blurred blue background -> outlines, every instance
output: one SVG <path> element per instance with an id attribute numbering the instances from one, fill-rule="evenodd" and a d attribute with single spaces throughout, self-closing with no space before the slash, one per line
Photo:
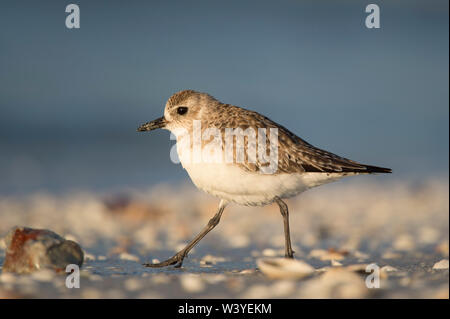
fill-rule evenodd
<path id="1" fill-rule="evenodd" d="M 388 179 L 421 179 L 438 176 L 448 179 L 449 157 L 449 82 L 448 1 L 376 1 L 381 9 L 381 29 L 368 29 L 364 26 L 366 1 L 112 1 L 74 1 L 81 9 L 81 28 L 69 30 L 65 26 L 65 7 L 70 1 L 16 1 L 1 1 L 0 20 L 0 194 L 24 194 L 37 191 L 62 192 L 70 190 L 115 191 L 130 187 L 146 187 L 156 183 L 188 180 L 181 166 L 170 162 L 169 153 L 172 144 L 167 131 L 140 134 L 135 131 L 139 124 L 161 116 L 166 99 L 176 91 L 189 88 L 210 93 L 222 101 L 255 110 L 282 124 L 312 144 L 360 162 L 393 168 L 394 172 Z"/>

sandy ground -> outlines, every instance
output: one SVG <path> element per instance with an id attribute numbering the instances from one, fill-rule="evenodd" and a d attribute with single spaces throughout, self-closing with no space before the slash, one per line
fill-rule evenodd
<path id="1" fill-rule="evenodd" d="M 121 194 L 93 194 L 69 193 L 63 196 L 44 194 L 0 198 L 0 236 L 4 236 L 14 225 L 49 229 L 80 243 L 85 252 L 85 262 L 82 268 L 80 289 L 65 288 L 65 275 L 56 275 L 46 270 L 30 275 L 13 275 L 5 272 L 0 275 L 0 298 L 30 297 L 35 298 L 228 298 L 449 298 L 449 269 L 432 269 L 437 262 L 449 258 L 449 190 L 448 179 L 427 181 L 422 183 L 392 182 L 384 183 L 365 180 L 357 183 L 340 182 L 311 190 L 287 202 L 291 213 L 291 233 L 296 259 L 303 261 L 315 268 L 314 273 L 302 279 L 271 279 L 257 267 L 257 261 L 265 258 L 282 257 L 284 253 L 283 223 L 276 205 L 259 208 L 252 208 L 230 205 L 226 210 L 218 227 L 205 237 L 185 261 L 183 269 L 152 269 L 141 266 L 143 262 L 167 258 L 180 249 L 205 225 L 215 212 L 218 200 L 202 193 L 191 186 L 168 187 L 160 186 L 144 191 L 130 190 Z M 367 288 L 365 281 L 368 274 L 359 266 L 372 263 L 381 267 L 380 288 Z M 0 242 L 0 265 L 5 258 L 4 243 Z M 355 267 L 364 271 L 354 272 Z"/>

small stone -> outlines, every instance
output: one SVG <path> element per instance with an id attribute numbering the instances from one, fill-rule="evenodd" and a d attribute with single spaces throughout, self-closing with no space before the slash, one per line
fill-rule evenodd
<path id="1" fill-rule="evenodd" d="M 200 264 L 207 265 L 216 264 L 219 262 L 223 262 L 227 260 L 223 257 L 219 257 L 211 255 L 206 255 L 201 259 Z"/>
<path id="2" fill-rule="evenodd" d="M 348 253 L 347 251 L 339 251 L 332 249 L 327 250 L 319 249 L 315 249 L 310 252 L 309 257 L 314 258 L 316 258 L 324 261 L 329 260 L 343 260 Z"/>
<path id="3" fill-rule="evenodd" d="M 401 257 L 401 254 L 390 251 L 385 252 L 382 256 L 382 259 L 397 259 Z"/>
<path id="4" fill-rule="evenodd" d="M 6 249 L 6 245 L 5 240 L 4 238 L 0 238 L 0 250 L 4 250 Z"/>
<path id="5" fill-rule="evenodd" d="M 449 269 L 449 261 L 448 259 L 444 259 L 434 264 L 433 269 Z"/>
<path id="6" fill-rule="evenodd" d="M 136 291 L 142 288 L 142 281 L 137 279 L 138 278 L 131 278 L 127 280 L 126 280 L 124 284 L 126 290 L 131 291 Z"/>
<path id="7" fill-rule="evenodd" d="M 256 284 L 252 286 L 247 290 L 246 290 L 240 298 L 247 299 L 267 299 L 271 297 L 272 295 L 272 290 L 268 287 L 264 285 L 260 284 Z"/>
<path id="8" fill-rule="evenodd" d="M 92 281 L 96 282 L 103 281 L 103 278 L 99 275 L 93 274 L 89 274 L 88 278 L 91 282 Z"/>
<path id="9" fill-rule="evenodd" d="M 100 290 L 89 287 L 82 289 L 81 292 L 82 298 L 89 299 L 98 299 L 102 297 L 102 294 Z"/>
<path id="10" fill-rule="evenodd" d="M 209 262 L 201 261 L 200 262 L 201 267 L 206 268 L 211 268 L 212 266 L 213 265 Z"/>
<path id="11" fill-rule="evenodd" d="M 273 295 L 272 297 L 278 298 L 279 297 L 287 297 L 291 296 L 294 292 L 296 287 L 295 282 L 288 280 L 281 280 L 274 283 L 271 290 Z"/>
<path id="12" fill-rule="evenodd" d="M 87 253 L 85 253 L 84 257 L 84 261 L 95 261 L 96 259 L 95 255 Z"/>
<path id="13" fill-rule="evenodd" d="M 123 260 L 127 260 L 132 261 L 139 262 L 139 260 L 140 260 L 138 256 L 128 253 L 124 252 L 123 252 L 119 255 L 119 258 Z"/>
<path id="14" fill-rule="evenodd" d="M 138 298 L 141 299 L 160 299 L 164 298 L 160 295 L 152 291 L 145 291 L 139 295 Z"/>
<path id="15" fill-rule="evenodd" d="M 220 282 L 224 282 L 227 278 L 224 274 L 213 274 L 209 275 L 206 275 L 204 278 L 205 281 L 209 284 L 216 284 Z"/>
<path id="16" fill-rule="evenodd" d="M 359 273 L 366 274 L 366 269 L 368 265 L 369 264 L 354 264 L 346 267 L 346 270 L 350 270 L 348 271 Z"/>
<path id="17" fill-rule="evenodd" d="M 25 296 L 24 296 L 15 291 L 2 290 L 2 287 L 0 287 L 0 299 L 23 299 L 27 297 Z"/>
<path id="18" fill-rule="evenodd" d="M 255 274 L 257 270 L 253 268 L 254 269 L 245 269 L 239 272 L 239 274 L 244 274 L 242 275 L 251 274 Z"/>
<path id="19" fill-rule="evenodd" d="M 281 258 L 269 258 L 265 259 L 258 259 L 257 264 L 262 273 L 268 277 L 274 279 L 297 279 L 305 277 L 311 275 L 315 270 L 314 268 L 305 262 L 293 259 Z"/>
<path id="20" fill-rule="evenodd" d="M 334 267 L 338 267 L 344 265 L 338 261 L 337 261 L 333 259 L 331 261 L 331 265 Z"/>
<path id="21" fill-rule="evenodd" d="M 420 231 L 419 236 L 419 241 L 425 244 L 431 244 L 437 242 L 438 238 L 439 240 L 440 233 L 436 229 L 429 227 L 425 227 Z"/>
<path id="22" fill-rule="evenodd" d="M 55 272 L 49 269 L 44 269 L 37 271 L 32 274 L 31 277 L 35 280 L 42 282 L 51 282 L 55 277 Z"/>
<path id="23" fill-rule="evenodd" d="M 252 257 L 259 257 L 261 256 L 261 252 L 258 250 L 252 250 L 250 254 Z"/>
<path id="24" fill-rule="evenodd" d="M 449 242 L 447 241 L 442 241 L 441 243 L 437 245 L 435 249 L 436 251 L 437 252 L 441 254 L 445 257 L 448 257 L 449 255 Z"/>
<path id="25" fill-rule="evenodd" d="M 360 259 L 360 260 L 364 260 L 369 258 L 369 255 L 365 253 L 358 251 L 354 251 L 353 254 L 354 257 Z"/>
<path id="26" fill-rule="evenodd" d="M 162 274 L 158 274 L 153 276 L 152 275 L 151 281 L 155 284 L 168 284 L 170 282 L 170 278 L 166 275 Z"/>
<path id="27" fill-rule="evenodd" d="M 183 289 L 188 292 L 193 293 L 197 293 L 202 291 L 206 288 L 205 287 L 203 280 L 201 279 L 199 275 L 189 274 L 185 274 L 187 275 L 181 275 L 180 278 L 180 282 Z"/>
<path id="28" fill-rule="evenodd" d="M 398 271 L 398 269 L 394 267 L 388 265 L 381 267 L 380 271 L 381 270 L 383 272 L 394 272 Z"/>
<path id="29" fill-rule="evenodd" d="M 5 236 L 6 250 L 6 255 L 3 267 L 3 272 L 30 273 L 40 269 L 48 268 L 58 272 L 64 272 L 67 265 L 71 264 L 75 264 L 81 267 L 84 258 L 84 254 L 80 246 L 75 242 L 68 240 L 49 230 L 27 228 L 25 227 L 15 227 Z"/>
<path id="30" fill-rule="evenodd" d="M 2 272 L 4 273 L 0 274 L 0 283 L 7 284 L 11 284 L 15 282 L 16 282 L 17 278 L 14 274 L 10 273 L 8 273 Z"/>
<path id="31" fill-rule="evenodd" d="M 407 251 L 412 250 L 415 246 L 415 244 L 413 238 L 409 235 L 400 235 L 395 241 L 393 245 L 393 246 L 396 250 L 403 251 Z"/>
<path id="32" fill-rule="evenodd" d="M 380 278 L 386 279 L 387 278 L 392 274 L 390 273 L 396 273 L 396 275 L 401 275 L 397 268 L 387 265 L 380 268 Z"/>
<path id="33" fill-rule="evenodd" d="M 367 296 L 369 290 L 367 288 L 362 277 L 355 273 L 342 268 L 332 268 L 318 278 L 315 278 L 305 283 L 305 285 L 301 288 L 299 297 L 306 298 L 363 298 Z"/>
<path id="34" fill-rule="evenodd" d="M 262 251 L 262 255 L 266 257 L 276 257 L 278 255 L 276 251 L 273 249 L 267 248 Z"/>
<path id="35" fill-rule="evenodd" d="M 399 280 L 400 285 L 404 287 L 410 286 L 413 281 L 414 280 L 409 277 L 404 277 Z"/>
<path id="36" fill-rule="evenodd" d="M 242 235 L 238 235 L 236 236 L 231 236 L 229 239 L 230 246 L 234 248 L 243 248 L 248 246 L 250 242 L 249 238 L 246 236 Z"/>
<path id="37" fill-rule="evenodd" d="M 432 297 L 432 298 L 437 299 L 449 299 L 449 288 L 448 284 L 444 284 L 439 287 Z"/>

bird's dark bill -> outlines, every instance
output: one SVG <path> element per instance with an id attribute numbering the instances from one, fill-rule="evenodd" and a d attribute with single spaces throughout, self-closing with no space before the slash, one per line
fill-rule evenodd
<path id="1" fill-rule="evenodd" d="M 137 131 L 149 131 L 165 127 L 166 123 L 166 121 L 164 117 L 161 117 L 159 118 L 144 124 L 138 127 Z"/>

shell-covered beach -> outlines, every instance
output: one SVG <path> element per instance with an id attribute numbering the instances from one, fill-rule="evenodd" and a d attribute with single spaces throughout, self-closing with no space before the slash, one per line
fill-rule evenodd
<path id="1" fill-rule="evenodd" d="M 17 225 L 41 229 L 49 229 L 80 244 L 84 252 L 84 263 L 81 269 L 80 288 L 66 288 L 66 275 L 44 270 L 25 275 L 6 272 L 0 273 L 0 298 L 7 298 L 305 298 L 448 298 L 449 280 L 448 260 L 449 250 L 449 190 L 448 179 L 431 179 L 419 183 L 394 181 L 383 182 L 364 177 L 361 181 L 339 182 L 306 192 L 300 196 L 289 200 L 291 232 L 296 261 L 292 269 L 301 271 L 304 265 L 312 267 L 306 276 L 289 276 L 289 271 L 279 266 L 260 268 L 264 263 L 284 256 L 284 240 L 282 219 L 276 205 L 249 208 L 235 205 L 228 206 L 219 225 L 200 242 L 189 255 L 180 270 L 170 267 L 157 269 L 142 267 L 144 262 L 161 261 L 171 256 L 195 236 L 215 213 L 218 200 L 197 190 L 189 184 L 176 186 L 161 185 L 145 190 L 134 190 L 118 193 L 92 193 L 68 192 L 62 195 L 39 193 L 17 196 L 4 196 L 0 198 L 0 236 L 5 236 L 12 227 Z M 374 263 L 379 269 L 379 288 L 368 288 L 366 266 Z M 5 242 L 1 241 L 0 265 L 5 261 Z"/>

